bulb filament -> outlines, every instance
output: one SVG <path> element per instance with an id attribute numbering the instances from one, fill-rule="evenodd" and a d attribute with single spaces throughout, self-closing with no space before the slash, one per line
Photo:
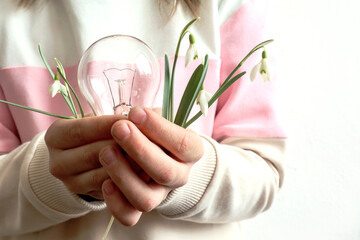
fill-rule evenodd
<path id="1" fill-rule="evenodd" d="M 107 80 L 113 104 L 114 114 L 119 114 L 127 116 L 131 108 L 131 100 L 132 90 L 134 82 L 136 71 L 130 68 L 125 68 L 121 69 L 115 68 L 111 68 L 103 71 L 103 73 Z M 114 97 L 114 93 L 118 92 L 118 98 Z M 116 82 L 114 83 L 111 82 Z"/>

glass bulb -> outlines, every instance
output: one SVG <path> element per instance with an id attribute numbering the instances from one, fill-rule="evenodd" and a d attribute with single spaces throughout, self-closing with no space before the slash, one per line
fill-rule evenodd
<path id="1" fill-rule="evenodd" d="M 126 35 L 113 35 L 101 39 L 92 44 L 85 52 L 80 61 L 78 69 L 78 82 L 80 90 L 82 94 L 91 107 L 95 115 L 107 115 L 118 114 L 127 115 L 132 106 L 139 106 L 152 107 L 160 85 L 160 79 L 159 64 L 157 59 L 150 48 L 142 41 L 134 37 Z"/>

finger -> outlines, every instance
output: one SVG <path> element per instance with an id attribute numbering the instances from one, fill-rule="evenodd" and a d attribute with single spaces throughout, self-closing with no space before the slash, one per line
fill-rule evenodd
<path id="1" fill-rule="evenodd" d="M 95 192 L 101 192 L 102 190 L 102 185 L 105 180 L 109 178 L 109 176 L 107 172 L 103 167 L 101 167 L 78 175 L 70 176 L 62 180 L 67 187 L 70 191 L 76 194 L 91 195 Z"/>
<path id="2" fill-rule="evenodd" d="M 126 199 L 113 183 L 110 179 L 109 179 L 104 182 L 102 187 L 103 191 L 104 198 L 106 202 L 108 208 L 114 217 L 121 223 L 126 226 L 134 226 L 138 221 L 142 213 L 133 207 Z"/>
<path id="3" fill-rule="evenodd" d="M 184 185 L 187 181 L 188 171 L 190 163 L 183 163 L 175 160 L 167 154 L 158 146 L 151 141 L 131 122 L 122 120 L 117 122 L 113 125 L 112 132 L 115 140 L 128 155 L 157 183 L 171 187 L 178 187 Z"/>
<path id="4" fill-rule="evenodd" d="M 120 119 L 125 119 L 126 117 L 119 115 L 113 115 L 109 116 L 90 117 L 79 119 L 63 120 L 58 120 L 53 124 L 49 128 L 45 136 L 45 140 L 48 146 L 53 149 L 65 149 L 72 148 L 89 143 L 96 141 L 101 140 L 107 139 L 111 137 L 110 131 L 113 123 Z"/>
<path id="5" fill-rule="evenodd" d="M 132 169 L 144 182 L 148 182 L 151 181 L 151 177 L 134 161 L 130 156 L 126 154 L 125 159 L 126 157 L 127 161 Z"/>
<path id="6" fill-rule="evenodd" d="M 159 145 L 163 147 L 176 156 L 179 160 L 186 161 L 196 161 L 200 159 L 203 155 L 203 146 L 200 137 L 195 133 L 190 130 L 181 127 L 168 121 L 164 118 L 149 109 L 144 108 L 140 107 L 135 107 L 130 111 L 129 116 L 129 120 L 136 124 L 137 127 L 150 139 Z"/>
<path id="7" fill-rule="evenodd" d="M 85 117 L 94 117 L 95 116 L 93 112 L 89 112 L 91 113 L 87 113 L 86 112 Z"/>
<path id="8" fill-rule="evenodd" d="M 153 111 L 159 115 L 163 116 L 162 115 L 162 108 L 158 108 L 160 107 L 156 108 L 152 108 L 152 112 Z"/>
<path id="9" fill-rule="evenodd" d="M 146 212 L 150 211 L 160 204 L 166 196 L 170 189 L 153 182 L 149 183 L 145 183 L 138 175 L 134 173 L 126 159 L 118 149 L 119 148 L 109 147 L 104 150 L 100 156 L 100 160 L 113 182 L 119 189 L 123 194 L 132 206 L 133 206 L 138 210 L 142 212 Z"/>
<path id="10" fill-rule="evenodd" d="M 78 174 L 87 171 L 97 168 L 101 167 L 99 160 L 99 154 L 100 150 L 106 146 L 116 144 L 115 141 L 111 139 L 112 140 L 107 140 L 99 141 L 88 144 L 78 147 L 65 150 L 53 150 L 51 153 L 50 170 L 53 175 L 59 178 L 66 176 Z"/>

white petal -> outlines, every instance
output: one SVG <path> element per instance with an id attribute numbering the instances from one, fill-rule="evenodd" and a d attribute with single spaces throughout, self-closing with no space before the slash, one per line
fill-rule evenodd
<path id="1" fill-rule="evenodd" d="M 49 86 L 48 91 L 51 96 L 52 97 L 53 97 L 59 92 L 61 92 L 65 94 L 66 96 L 67 94 L 66 87 L 62 84 L 61 84 L 59 80 L 56 80 Z"/>
<path id="2" fill-rule="evenodd" d="M 58 90 L 57 86 L 56 81 L 54 83 L 50 85 L 48 90 L 49 94 L 52 98 L 57 94 Z"/>
<path id="3" fill-rule="evenodd" d="M 256 76 L 260 69 L 261 63 L 261 62 L 257 64 L 252 68 L 252 69 L 250 73 L 250 80 L 253 81 L 255 80 Z"/>
<path id="4" fill-rule="evenodd" d="M 267 63 L 266 59 L 263 59 L 261 63 L 260 73 L 261 72 L 266 72 L 261 74 L 264 81 L 269 81 L 271 80 L 271 76 L 270 69 L 268 62 Z"/>
<path id="5" fill-rule="evenodd" d="M 196 55 L 197 57 L 197 51 L 194 45 L 192 44 L 191 43 L 186 53 L 185 58 L 185 67 L 187 67 L 189 63 L 193 60 Z"/>
<path id="6" fill-rule="evenodd" d="M 198 97 L 199 101 L 200 109 L 203 115 L 206 117 L 208 112 L 208 102 L 211 97 L 212 97 L 211 94 L 203 90 L 201 90 Z"/>
<path id="7" fill-rule="evenodd" d="M 53 85 L 51 85 L 48 90 L 49 94 L 52 98 L 56 95 L 57 91 L 54 91 L 54 88 L 51 86 Z"/>
<path id="8" fill-rule="evenodd" d="M 194 49 L 194 53 L 193 60 L 197 59 L 198 57 L 198 51 L 196 47 L 195 48 L 195 44 L 193 47 Z"/>
<path id="9" fill-rule="evenodd" d="M 262 79 L 264 82 L 269 81 L 268 76 L 266 73 L 262 73 L 261 75 Z"/>
<path id="10" fill-rule="evenodd" d="M 267 59 L 262 59 L 261 64 L 260 72 L 261 70 L 265 70 L 263 71 L 267 72 L 269 68 L 268 65 L 268 64 L 266 60 Z"/>
<path id="11" fill-rule="evenodd" d="M 206 104 L 207 105 L 203 104 L 200 104 L 200 109 L 201 111 L 205 118 L 206 116 L 207 118 L 208 109 L 208 105 Z"/>
<path id="12" fill-rule="evenodd" d="M 211 93 L 204 91 L 205 97 L 207 101 L 207 102 L 211 99 L 213 95 Z"/>
<path id="13" fill-rule="evenodd" d="M 62 84 L 60 84 L 60 92 L 64 93 L 67 97 L 68 94 L 67 93 L 66 87 Z"/>

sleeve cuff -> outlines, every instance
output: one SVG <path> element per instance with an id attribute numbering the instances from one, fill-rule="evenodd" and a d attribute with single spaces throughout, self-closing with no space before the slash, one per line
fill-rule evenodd
<path id="1" fill-rule="evenodd" d="M 157 207 L 157 210 L 163 215 L 167 217 L 174 217 L 188 211 L 194 207 L 202 198 L 208 187 L 208 186 L 212 179 L 216 166 L 216 160 L 217 160 L 215 148 L 207 137 L 203 136 L 202 137 L 204 148 L 204 155 L 199 161 L 195 163 L 190 172 L 189 177 L 187 184 L 170 192 L 166 199 Z"/>
<path id="2" fill-rule="evenodd" d="M 71 218 L 80 216 L 92 211 L 101 210 L 105 208 L 106 206 L 105 202 L 100 201 L 92 202 L 88 202 L 68 190 L 64 184 L 58 179 L 53 176 L 49 171 L 49 156 L 47 147 L 44 140 L 45 131 L 36 137 L 33 141 L 35 141 L 34 146 L 30 151 L 34 152 L 27 154 L 34 157 L 28 162 L 22 170 L 23 172 L 22 186 L 23 185 L 25 193 L 31 202 L 41 211 L 45 211 L 48 216 L 52 216 L 56 218 L 63 217 Z"/>

